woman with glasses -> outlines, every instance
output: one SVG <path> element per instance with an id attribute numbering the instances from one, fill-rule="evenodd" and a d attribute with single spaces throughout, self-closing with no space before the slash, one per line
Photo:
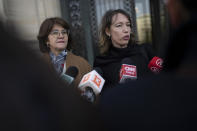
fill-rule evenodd
<path id="1" fill-rule="evenodd" d="M 72 41 L 71 35 L 70 28 L 67 22 L 64 20 L 60 18 L 56 17 L 52 18 L 48 18 L 44 20 L 40 27 L 39 33 L 37 37 L 38 41 L 39 39 L 39 43 L 40 51 L 45 54 L 44 55 L 46 59 L 50 62 L 52 66 L 56 71 L 58 75 L 60 75 L 64 74 L 69 67 L 73 66 L 77 68 L 78 70 L 78 74 L 75 79 L 74 84 L 74 86 L 78 86 L 79 83 L 82 77 L 87 73 L 91 71 L 91 67 L 89 63 L 83 58 L 79 56 L 77 56 L 70 52 L 69 49 L 71 49 Z"/>

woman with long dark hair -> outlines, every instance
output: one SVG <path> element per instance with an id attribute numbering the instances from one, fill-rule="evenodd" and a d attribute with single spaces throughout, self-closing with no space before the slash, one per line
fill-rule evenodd
<path id="1" fill-rule="evenodd" d="M 135 65 L 137 69 L 137 78 L 139 78 L 143 76 L 147 73 L 149 72 L 148 65 L 149 62 L 154 55 L 151 45 L 147 44 L 145 44 L 141 45 L 137 44 L 136 40 L 132 31 L 132 22 L 128 13 L 121 9 L 116 9 L 118 10 L 110 10 L 105 13 L 102 19 L 100 29 L 99 35 L 99 39 L 100 55 L 96 57 L 96 58 L 94 62 L 94 67 L 98 67 L 102 69 L 104 79 L 106 80 L 105 87 L 119 83 L 120 79 L 120 72 L 121 66 L 122 64 L 126 64 Z M 129 63 L 124 63 L 126 58 L 128 62 Z"/>

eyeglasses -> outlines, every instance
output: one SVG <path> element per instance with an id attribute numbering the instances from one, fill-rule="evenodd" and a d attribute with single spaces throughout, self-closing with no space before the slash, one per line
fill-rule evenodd
<path id="1" fill-rule="evenodd" d="M 64 30 L 60 31 L 56 30 L 53 30 L 50 34 L 56 37 L 59 36 L 60 36 L 60 34 L 63 36 L 68 36 L 69 34 L 69 30 Z"/>

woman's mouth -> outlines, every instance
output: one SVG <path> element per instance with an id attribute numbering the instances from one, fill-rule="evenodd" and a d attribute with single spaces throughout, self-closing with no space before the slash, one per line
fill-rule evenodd
<path id="1" fill-rule="evenodd" d="M 65 43 L 65 41 L 59 40 L 61 41 L 57 41 L 57 43 Z"/>
<path id="2" fill-rule="evenodd" d="M 129 40 L 130 39 L 129 35 L 125 36 L 124 35 L 123 40 Z"/>

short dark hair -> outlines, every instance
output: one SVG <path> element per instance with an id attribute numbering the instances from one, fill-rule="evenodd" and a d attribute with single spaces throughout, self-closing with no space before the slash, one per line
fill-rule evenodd
<path id="1" fill-rule="evenodd" d="M 48 35 L 49 35 L 54 25 L 59 25 L 63 27 L 64 29 L 69 30 L 68 43 L 67 48 L 68 50 L 71 49 L 72 41 L 72 39 L 69 25 L 64 19 L 56 17 L 51 17 L 53 18 L 48 18 L 44 20 L 40 27 L 38 36 L 37 37 L 37 38 L 39 42 L 39 47 L 41 52 L 46 53 L 44 52 L 49 52 L 50 50 L 50 49 L 47 45 L 46 43 L 48 39 Z"/>

